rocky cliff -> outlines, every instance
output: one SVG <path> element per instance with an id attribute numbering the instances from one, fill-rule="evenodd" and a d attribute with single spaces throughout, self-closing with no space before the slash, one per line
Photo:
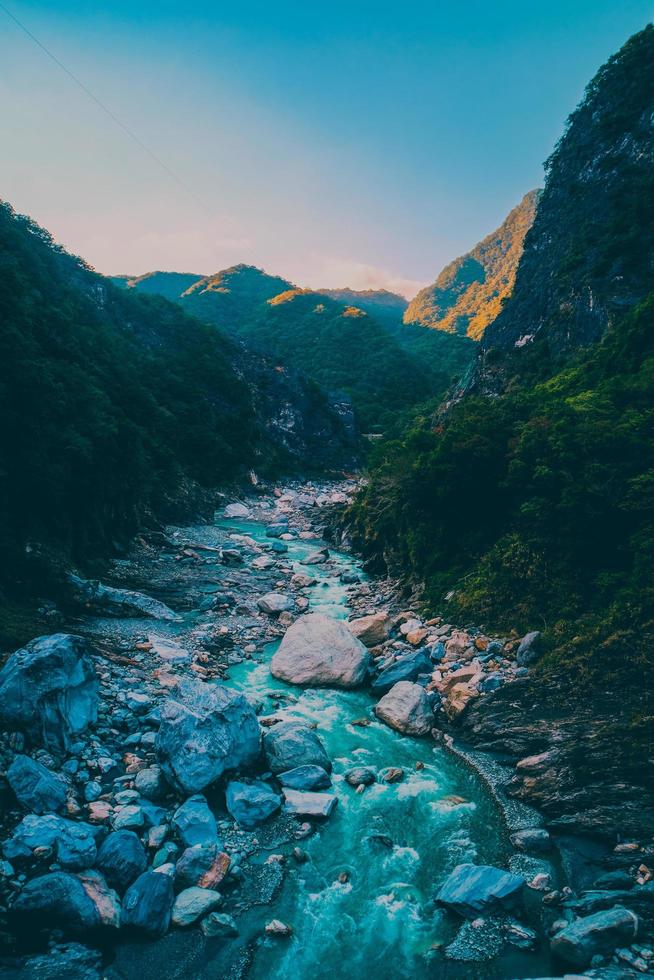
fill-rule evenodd
<path id="1" fill-rule="evenodd" d="M 503 303 L 511 294 L 526 234 L 534 219 L 540 192 L 535 190 L 528 193 L 510 213 L 500 227 L 485 238 L 470 251 L 447 265 L 433 284 L 422 289 L 410 303 L 404 314 L 405 324 L 418 324 L 450 333 L 455 333 L 479 340 L 488 326 L 500 312 Z"/>

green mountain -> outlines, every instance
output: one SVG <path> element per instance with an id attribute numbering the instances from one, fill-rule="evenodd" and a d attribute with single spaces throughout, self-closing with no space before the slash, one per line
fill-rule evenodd
<path id="1" fill-rule="evenodd" d="M 149 514 L 163 514 L 182 497 L 238 479 L 252 468 L 264 474 L 298 467 L 350 466 L 356 453 L 356 439 L 349 407 L 342 402 L 332 405 L 314 383 L 283 370 L 163 299 L 117 287 L 53 243 L 49 234 L 29 219 L 15 214 L 8 204 L 0 204 L 0 324 L 0 414 L 0 591 L 18 584 L 50 549 L 80 558 L 92 551 L 99 553 L 133 532 Z"/>
<path id="2" fill-rule="evenodd" d="M 471 384 L 444 416 L 418 416 L 399 441 L 377 445 L 369 484 L 350 514 L 355 539 L 378 568 L 388 567 L 422 588 L 426 606 L 453 621 L 480 623 L 501 630 L 542 630 L 545 655 L 532 676 L 520 685 L 508 685 L 470 710 L 462 720 L 467 737 L 508 755 L 552 752 L 547 779 L 515 779 L 514 794 L 543 808 L 552 827 L 585 829 L 600 834 L 643 833 L 654 818 L 654 797 L 641 765 L 654 736 L 654 720 L 648 698 L 654 672 L 654 154 L 654 27 L 637 34 L 597 73 L 549 161 L 545 189 L 517 271 L 513 295 L 484 336 Z"/>
<path id="3" fill-rule="evenodd" d="M 355 306 L 376 317 L 381 320 L 390 320 L 396 322 L 401 322 L 409 302 L 403 296 L 384 289 L 355 290 L 348 288 L 333 288 L 331 289 L 319 289 L 318 292 L 345 305 Z"/>
<path id="4" fill-rule="evenodd" d="M 439 330 L 466 336 L 479 340 L 488 326 L 500 312 L 503 303 L 511 294 L 526 234 L 533 223 L 540 192 L 535 190 L 528 193 L 510 213 L 500 227 L 485 238 L 469 252 L 450 263 L 443 269 L 434 284 L 422 289 L 409 304 L 403 316 L 406 324 L 418 324 Z"/>
<path id="5" fill-rule="evenodd" d="M 337 300 L 325 292 L 300 289 L 280 277 L 272 276 L 255 267 L 241 264 L 195 282 L 177 298 L 183 310 L 226 331 L 280 360 L 284 365 L 307 374 L 328 390 L 351 398 L 366 430 L 379 432 L 397 424 L 399 415 L 427 399 L 440 400 L 454 379 L 461 377 L 470 366 L 474 345 L 460 337 L 433 337 L 432 332 L 419 327 L 404 327 L 400 316 L 406 300 L 385 291 L 336 290 Z M 349 300 L 363 296 L 363 305 L 355 305 Z"/>
<path id="6" fill-rule="evenodd" d="M 127 275 L 110 277 L 112 282 L 116 285 L 128 289 L 135 289 L 142 293 L 162 296 L 168 300 L 175 301 L 196 282 L 204 277 L 197 274 L 155 271 L 136 277 Z"/>

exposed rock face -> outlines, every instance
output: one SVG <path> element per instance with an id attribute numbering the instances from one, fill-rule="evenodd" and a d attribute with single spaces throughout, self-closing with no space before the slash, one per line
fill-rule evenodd
<path id="1" fill-rule="evenodd" d="M 35 742 L 54 748 L 67 748 L 72 735 L 83 731 L 96 721 L 99 686 L 91 657 L 91 647 L 87 640 L 71 634 L 54 634 L 37 638 L 11 656 L 0 673 L 0 724 L 6 729 L 23 731 Z"/>
<path id="2" fill-rule="evenodd" d="M 526 236 L 512 298 L 484 335 L 482 349 L 517 350 L 528 348 L 541 333 L 546 333 L 550 348 L 560 354 L 598 341 L 620 309 L 635 306 L 651 289 L 651 271 L 654 252 L 654 234 L 649 213 L 642 208 L 642 200 L 651 198 L 654 166 L 654 80 L 651 69 L 654 46 L 654 29 L 649 24 L 604 65 L 588 87 L 586 98 L 570 118 L 569 125 L 547 164 L 547 178 L 532 228 Z M 489 363 L 482 366 L 489 375 L 494 370 Z"/>
<path id="3" fill-rule="evenodd" d="M 591 703 L 581 703 L 574 690 L 551 685 L 545 686 L 536 679 L 527 678 L 515 681 L 470 704 L 457 722 L 463 738 L 483 750 L 499 753 L 516 762 L 516 773 L 507 790 L 509 795 L 539 809 L 545 816 L 550 830 L 594 834 L 613 841 L 617 835 L 632 835 L 637 838 L 648 838 L 654 823 L 654 807 L 649 780 L 638 753 L 624 751 L 634 742 L 629 712 L 616 711 L 615 695 L 608 691 L 603 702 L 598 694 Z"/>
<path id="4" fill-rule="evenodd" d="M 603 956 L 613 952 L 617 946 L 628 946 L 637 938 L 639 926 L 638 917 L 631 911 L 619 905 L 611 909 L 600 911 L 594 914 L 577 920 L 555 935 L 551 941 L 552 951 L 563 960 L 577 967 L 583 968 L 589 965 L 595 955 Z"/>
<path id="5" fill-rule="evenodd" d="M 426 735 L 434 725 L 434 716 L 427 696 L 423 688 L 416 684 L 406 681 L 399 681 L 391 689 L 380 701 L 374 709 L 378 718 L 396 730 L 405 734 L 414 735 Z"/>
<path id="6" fill-rule="evenodd" d="M 161 724 L 156 741 L 156 750 L 160 765 L 168 781 L 176 788 L 185 793 L 197 793 L 219 778 L 226 771 L 255 764 L 260 755 L 261 737 L 259 725 L 253 708 L 244 696 L 222 686 L 189 680 L 181 683 L 173 697 L 163 705 L 161 712 Z"/>
<path id="7" fill-rule="evenodd" d="M 126 616 L 145 615 L 155 619 L 179 622 L 182 618 L 163 603 L 151 597 L 139 592 L 111 587 L 97 581 L 85 580 L 71 573 L 69 580 L 80 600 L 117 615 Z"/>
<path id="8" fill-rule="evenodd" d="M 511 294 L 526 235 L 534 220 L 539 192 L 531 190 L 509 214 L 503 224 L 465 255 L 455 260 L 445 267 L 434 284 L 421 290 L 410 303 L 404 315 L 404 323 L 414 323 L 451 333 L 463 334 L 478 340 L 502 308 L 502 302 Z"/>
<path id="9" fill-rule="evenodd" d="M 367 674 L 369 663 L 369 655 L 364 645 L 354 637 L 344 624 L 318 613 L 301 617 L 287 631 L 278 650 L 271 660 L 271 673 L 278 678 L 294 684 L 351 688 L 362 684 Z"/>
<path id="10" fill-rule="evenodd" d="M 44 766 L 27 756 L 18 754 L 7 771 L 7 779 L 19 802 L 29 810 L 37 814 L 53 813 L 60 810 L 66 802 L 66 785 L 62 778 L 57 776 Z"/>
<path id="11" fill-rule="evenodd" d="M 491 866 L 478 866 L 471 864 L 461 864 L 454 869 L 441 887 L 436 897 L 437 902 L 468 918 L 476 918 L 479 914 L 495 911 L 515 905 L 525 884 L 525 878 Z"/>
<path id="12" fill-rule="evenodd" d="M 319 737 L 314 730 L 300 722 L 288 721 L 273 726 L 264 736 L 263 745 L 267 761 L 271 771 L 276 774 L 303 767 L 318 767 L 327 772 L 331 772 L 332 764 Z"/>

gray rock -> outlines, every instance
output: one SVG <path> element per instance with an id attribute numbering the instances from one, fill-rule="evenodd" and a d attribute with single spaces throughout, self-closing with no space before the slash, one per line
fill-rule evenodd
<path id="1" fill-rule="evenodd" d="M 310 764 L 298 766 L 278 775 L 279 782 L 284 786 L 294 789 L 310 791 L 324 789 L 331 785 L 331 779 L 328 773 L 322 766 Z"/>
<path id="2" fill-rule="evenodd" d="M 285 812 L 299 817 L 320 818 L 324 819 L 330 816 L 338 801 L 336 796 L 332 794 L 294 790 L 289 788 L 283 788 L 285 802 L 284 807 Z"/>
<path id="3" fill-rule="evenodd" d="M 321 740 L 314 730 L 301 722 L 289 721 L 274 725 L 264 736 L 263 745 L 267 763 L 273 773 L 277 774 L 305 766 L 316 766 L 331 773 L 332 765 Z"/>
<path id="4" fill-rule="evenodd" d="M 98 581 L 85 580 L 75 575 L 69 575 L 69 581 L 80 600 L 103 610 L 111 611 L 120 616 L 144 615 L 156 619 L 179 622 L 182 618 L 163 603 L 149 596 L 135 591 L 120 589 L 104 585 Z"/>
<path id="5" fill-rule="evenodd" d="M 74 635 L 60 633 L 37 638 L 10 656 L 0 674 L 0 728 L 24 731 L 32 741 L 56 749 L 67 748 L 73 735 L 80 733 L 96 721 L 97 715 L 99 685 L 91 657 L 91 647 L 87 640 Z"/>
<path id="6" fill-rule="evenodd" d="M 344 772 L 344 777 L 347 783 L 353 787 L 364 786 L 370 786 L 376 782 L 376 771 L 369 767 L 353 767 Z"/>
<path id="7" fill-rule="evenodd" d="M 620 945 L 629 945 L 636 939 L 639 929 L 639 920 L 635 913 L 621 906 L 616 906 L 612 909 L 604 910 L 575 921 L 553 937 L 550 944 L 553 953 L 565 961 L 577 967 L 583 968 L 589 965 L 595 955 L 603 956 L 611 953 Z"/>
<path id="8" fill-rule="evenodd" d="M 266 536 L 270 538 L 279 538 L 283 534 L 288 534 L 289 528 L 287 523 L 275 523 L 267 526 L 266 531 Z"/>
<path id="9" fill-rule="evenodd" d="M 172 878 L 167 874 L 156 871 L 146 871 L 130 886 L 123 899 L 122 912 L 122 924 L 127 927 L 131 927 L 150 935 L 163 935 L 169 928 L 174 899 L 174 894 Z"/>
<path id="10" fill-rule="evenodd" d="M 517 849 L 531 853 L 540 853 L 550 850 L 552 843 L 548 831 L 543 828 L 529 828 L 527 829 L 518 831 L 511 835 L 511 842 Z"/>
<path id="11" fill-rule="evenodd" d="M 146 799 L 154 801 L 159 801 L 163 799 L 169 790 L 169 786 L 160 767 L 153 766 L 142 770 L 137 773 L 135 778 L 134 785 L 137 792 Z"/>
<path id="12" fill-rule="evenodd" d="M 177 862 L 175 872 L 175 885 L 177 889 L 181 889 L 196 886 L 203 888 L 215 889 L 222 883 L 230 868 L 230 857 L 221 848 L 220 843 L 211 843 L 194 845 L 185 849 Z"/>
<path id="13" fill-rule="evenodd" d="M 295 603 L 292 597 L 279 593 L 271 592 L 258 599 L 257 604 L 258 608 L 263 612 L 270 615 L 275 615 L 285 611 L 291 611 L 295 608 Z"/>
<path id="14" fill-rule="evenodd" d="M 12 835 L 3 845 L 3 854 L 7 860 L 12 861 L 30 858 L 35 848 L 52 848 L 57 861 L 65 868 L 73 870 L 80 870 L 91 867 L 95 863 L 97 851 L 95 839 L 98 830 L 83 822 L 76 822 L 51 814 L 40 816 L 29 814 L 17 825 Z"/>
<path id="15" fill-rule="evenodd" d="M 121 894 L 147 869 L 147 860 L 144 848 L 139 838 L 133 831 L 125 830 L 120 830 L 109 834 L 102 843 L 97 853 L 97 866 L 104 875 L 109 885 Z"/>
<path id="16" fill-rule="evenodd" d="M 524 877 L 490 866 L 478 866 L 471 864 L 460 864 L 452 871 L 441 887 L 436 897 L 436 902 L 468 918 L 475 918 L 480 914 L 493 912 L 514 906 L 519 900 L 525 881 Z"/>
<path id="17" fill-rule="evenodd" d="M 220 937 L 232 937 L 238 935 L 238 927 L 233 917 L 225 913 L 211 912 L 201 923 L 201 929 L 203 933 L 207 938 Z"/>
<path id="18" fill-rule="evenodd" d="M 161 710 L 161 724 L 156 741 L 156 751 L 159 763 L 168 781 L 178 790 L 185 793 L 195 793 L 203 790 L 227 771 L 248 767 L 259 761 L 261 745 L 261 733 L 254 709 L 243 695 L 224 686 L 188 680 L 180 684 L 175 696 L 165 702 Z"/>
<path id="19" fill-rule="evenodd" d="M 12 910 L 15 915 L 33 920 L 40 929 L 45 925 L 58 925 L 73 932 L 83 932 L 101 927 L 118 928 L 120 924 L 120 905 L 117 894 L 111 890 L 98 872 L 91 871 L 77 875 L 62 872 L 55 872 L 33 879 L 27 883 L 14 903 Z"/>
<path id="20" fill-rule="evenodd" d="M 224 509 L 224 516 L 229 519 L 248 519 L 250 516 L 250 510 L 244 505 L 238 502 L 227 505 Z"/>
<path id="21" fill-rule="evenodd" d="M 112 827 L 115 831 L 131 829 L 139 829 L 145 826 L 146 820 L 145 814 L 143 808 L 138 805 L 123 805 L 115 810 L 111 820 Z"/>
<path id="22" fill-rule="evenodd" d="M 384 612 L 378 612 L 358 618 L 352 620 L 347 624 L 349 629 L 355 637 L 359 639 L 366 647 L 372 647 L 377 645 L 385 640 L 390 632 L 391 624 L 389 616 Z"/>
<path id="23" fill-rule="evenodd" d="M 209 889 L 194 886 L 186 889 L 178 894 L 173 905 L 172 916 L 172 923 L 179 927 L 188 927 L 204 916 L 218 908 L 222 901 L 222 897 L 219 892 Z"/>
<path id="24" fill-rule="evenodd" d="M 275 677 L 295 684 L 351 688 L 361 685 L 366 678 L 370 660 L 366 647 L 352 635 L 345 624 L 318 613 L 302 616 L 287 631 L 279 648 L 271 660 L 271 672 Z"/>
<path id="25" fill-rule="evenodd" d="M 423 735 L 428 733 L 434 725 L 434 715 L 428 697 L 423 688 L 416 684 L 406 681 L 400 681 L 394 685 L 388 693 L 379 701 L 374 710 L 377 717 L 394 729 L 405 734 L 414 735 Z"/>
<path id="26" fill-rule="evenodd" d="M 398 658 L 378 675 L 373 681 L 371 687 L 373 692 L 381 695 L 387 693 L 397 683 L 401 681 L 416 681 L 421 674 L 431 674 L 433 670 L 433 665 L 429 654 L 424 650 L 419 650 Z"/>
<path id="27" fill-rule="evenodd" d="M 522 639 L 519 645 L 516 658 L 518 666 L 527 667 L 533 664 L 539 659 L 540 653 L 540 639 L 541 635 L 540 631 L 533 631 L 525 635 Z"/>
<path id="28" fill-rule="evenodd" d="M 17 755 L 8 770 L 7 777 L 10 786 L 19 802 L 28 809 L 37 814 L 51 813 L 62 809 L 65 805 L 67 792 L 64 780 L 57 776 L 44 766 L 25 755 Z"/>
<path id="29" fill-rule="evenodd" d="M 226 792 L 226 801 L 227 809 L 239 825 L 245 829 L 250 830 L 262 823 L 280 809 L 281 799 L 266 782 L 256 780 L 249 783 L 233 781 L 228 784 Z"/>
<path id="30" fill-rule="evenodd" d="M 217 843 L 217 824 L 204 796 L 198 793 L 184 802 L 173 814 L 172 822 L 181 840 L 185 847 L 201 844 Z"/>

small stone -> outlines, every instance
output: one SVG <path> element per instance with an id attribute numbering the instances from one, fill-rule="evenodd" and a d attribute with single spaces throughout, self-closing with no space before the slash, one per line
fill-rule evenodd
<path id="1" fill-rule="evenodd" d="M 291 926 L 278 919 L 273 919 L 265 925 L 265 931 L 267 935 L 276 937 L 277 938 L 287 938 L 291 936 L 293 931 Z"/>
<path id="2" fill-rule="evenodd" d="M 232 937 L 238 935 L 238 928 L 234 918 L 230 915 L 224 913 L 212 912 L 200 923 L 200 927 L 204 935 L 209 938 L 218 937 Z"/>

